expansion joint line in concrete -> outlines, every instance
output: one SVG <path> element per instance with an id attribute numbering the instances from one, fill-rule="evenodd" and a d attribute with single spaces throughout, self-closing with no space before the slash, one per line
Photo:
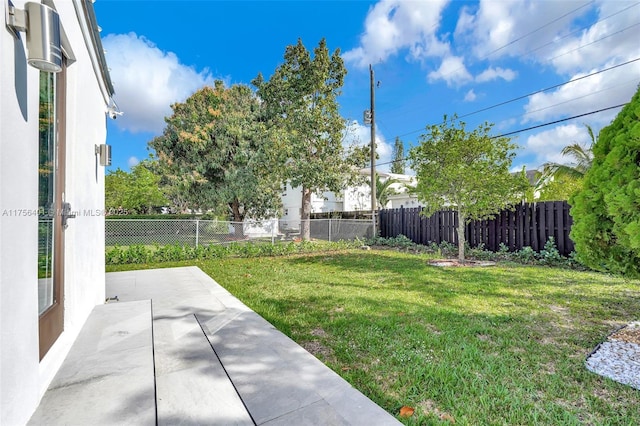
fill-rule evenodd
<path id="1" fill-rule="evenodd" d="M 156 372 L 155 349 L 154 322 L 153 305 L 153 301 L 151 298 L 150 303 L 150 310 L 151 332 L 152 350 L 153 370 L 154 390 L 155 412 L 155 425 L 157 426 L 159 425 L 158 418 L 158 402 L 157 383 Z"/>
<path id="2" fill-rule="evenodd" d="M 229 374 L 221 359 L 217 353 L 212 343 L 198 318 L 196 314 L 194 314 L 194 317 L 200 327 L 212 350 L 219 362 L 229 381 L 230 382 L 239 398 L 248 414 L 251 419 L 252 423 L 257 426 L 257 424 L 236 386 Z"/>

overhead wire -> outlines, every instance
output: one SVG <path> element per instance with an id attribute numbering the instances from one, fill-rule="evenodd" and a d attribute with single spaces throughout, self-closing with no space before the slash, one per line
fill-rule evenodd
<path id="1" fill-rule="evenodd" d="M 459 118 L 470 116 L 485 111 L 525 98 L 534 94 L 546 91 L 601 73 L 636 61 L 640 58 L 636 59 L 586 75 L 560 84 L 509 100 L 460 116 Z M 500 47 L 479 59 L 486 59 L 494 53 L 516 42 L 521 40 L 547 26 L 593 3 L 592 1 L 570 11 L 559 17 Z M 640 23 L 636 23 L 610 34 L 604 36 L 598 39 L 575 48 L 550 58 L 545 59 L 543 62 L 548 62 L 596 43 L 623 32 L 633 27 L 640 25 Z M 582 28 L 590 27 L 611 17 L 621 13 L 633 7 L 640 5 L 640 1 L 630 5 L 621 10 L 598 20 Z M 403 137 L 421 131 L 422 129 L 411 131 L 395 137 Z M 543 46 L 556 43 L 561 40 L 567 37 L 566 35 Z M 543 47 L 540 47 L 526 52 L 522 55 L 526 55 L 534 51 L 538 50 Z M 454 74 L 455 70 L 448 74 Z"/>
<path id="2" fill-rule="evenodd" d="M 479 58 L 479 60 L 484 60 L 488 58 L 495 53 L 529 36 L 554 23 L 572 14 L 585 7 L 595 3 L 595 0 L 592 0 L 550 21 L 521 36 L 501 46 L 490 52 L 484 56 Z M 465 68 L 465 66 L 463 65 L 443 75 L 442 77 L 445 77 Z M 600 21 L 596 21 L 590 25 L 594 25 Z M 531 52 L 528 51 L 523 54 L 526 55 Z M 557 42 L 559 40 L 555 40 L 551 43 Z"/>
<path id="3" fill-rule="evenodd" d="M 548 122 L 513 131 L 490 137 L 490 139 L 494 139 L 509 136 L 516 134 L 521 133 L 543 127 L 549 126 L 555 124 L 572 120 L 582 117 L 591 115 L 610 110 L 622 107 L 628 104 L 628 103 L 624 103 L 580 114 L 569 117 Z M 376 163 L 376 165 L 385 165 L 392 164 L 396 162 L 405 161 L 409 158 L 406 156 L 401 159 L 397 159 L 385 162 L 380 163 Z"/>
<path id="4" fill-rule="evenodd" d="M 635 62 L 640 61 L 640 57 L 634 59 L 599 70 L 570 80 L 541 89 L 504 101 L 498 103 L 487 107 L 458 116 L 459 119 L 467 117 L 515 102 L 529 97 L 539 93 L 543 93 L 593 76 L 605 72 L 630 64 Z M 422 131 L 423 127 L 397 136 L 398 137 L 402 137 Z"/>

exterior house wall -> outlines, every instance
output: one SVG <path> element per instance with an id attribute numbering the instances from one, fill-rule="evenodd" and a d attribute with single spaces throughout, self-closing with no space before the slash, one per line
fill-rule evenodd
<path id="1" fill-rule="evenodd" d="M 39 360 L 38 299 L 38 217 L 36 212 L 38 206 L 39 70 L 27 65 L 26 35 L 22 31 L 18 41 L 4 25 L 0 35 L 0 352 L 0 425 L 26 424 L 94 306 L 105 301 L 104 257 L 104 168 L 99 165 L 94 145 L 106 143 L 105 111 L 110 94 L 96 64 L 96 57 L 83 12 L 83 0 L 53 1 L 76 59 L 67 69 L 66 102 L 66 175 L 65 200 L 71 203 L 77 217 L 69 220 L 69 226 L 65 233 L 64 330 L 42 360 Z M 3 0 L 0 4 L 0 16 L 4 19 L 7 2 Z M 16 8 L 23 9 L 25 1 L 12 0 Z"/>
<path id="2" fill-rule="evenodd" d="M 325 192 L 320 196 L 312 193 L 312 213 L 322 212 L 371 210 L 371 190 L 368 184 L 348 186 L 338 194 L 331 192 Z M 390 178 L 400 181 L 392 184 L 391 188 L 397 191 L 397 194 L 389 196 L 389 202 L 382 208 L 416 207 L 420 205 L 416 196 L 407 193 L 404 185 L 415 185 L 415 176 L 384 173 L 379 173 L 383 181 Z M 299 227 L 301 203 L 301 187 L 293 188 L 288 184 L 282 198 L 284 213 L 281 220 L 282 228 L 295 229 Z M 367 177 L 370 173 L 369 169 L 361 169 L 361 175 Z"/>

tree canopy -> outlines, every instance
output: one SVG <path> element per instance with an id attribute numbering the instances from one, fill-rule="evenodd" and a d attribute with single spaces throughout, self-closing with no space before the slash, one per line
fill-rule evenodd
<path id="1" fill-rule="evenodd" d="M 390 172 L 396 174 L 405 174 L 405 165 L 406 161 L 404 153 L 404 145 L 402 141 L 399 137 L 396 137 L 394 144 L 392 158 L 393 156 L 393 161 L 390 168 Z"/>
<path id="2" fill-rule="evenodd" d="M 423 214 L 430 215 L 441 209 L 451 207 L 458 212 L 458 256 L 460 261 L 464 261 L 465 225 L 470 221 L 490 218 L 506 207 L 520 201 L 529 183 L 523 173 L 511 175 L 510 170 L 517 146 L 507 138 L 489 136 L 492 125 L 486 122 L 470 132 L 466 131 L 464 122 L 458 121 L 456 116 L 449 120 L 446 116 L 442 124 L 427 127 L 426 133 L 420 136 L 419 145 L 411 149 L 409 155 L 409 163 L 416 172 L 417 183 L 416 190 L 419 199 L 425 203 Z"/>
<path id="3" fill-rule="evenodd" d="M 344 142 L 347 122 L 339 113 L 337 100 L 347 72 L 338 48 L 330 55 L 325 39 L 321 40 L 311 55 L 299 38 L 297 44 L 285 47 L 284 61 L 267 81 L 260 73 L 253 81 L 265 109 L 265 116 L 275 146 L 273 153 L 279 157 L 278 161 L 284 165 L 281 170 L 283 179 L 295 187 L 302 187 L 302 224 L 301 235 L 303 239 L 310 239 L 308 219 L 311 211 L 311 194 L 328 190 L 338 192 L 343 188 L 346 182 L 358 178 L 357 169 L 365 165 L 366 151 L 355 146 L 345 147 Z"/>
<path id="4" fill-rule="evenodd" d="M 214 87 L 205 87 L 197 91 L 184 102 L 172 105 L 173 115 L 164 119 L 167 123 L 162 135 L 153 139 L 149 144 L 155 151 L 161 167 L 171 184 L 180 188 L 191 205 L 210 210 L 220 214 L 229 214 L 232 220 L 240 222 L 249 217 L 257 219 L 276 215 L 281 206 L 281 181 L 277 179 L 268 155 L 273 148 L 262 121 L 261 103 L 248 85 L 235 85 L 225 88 L 222 82 L 217 81 Z"/>
<path id="5" fill-rule="evenodd" d="M 162 207 L 167 203 L 167 200 L 159 187 L 160 177 L 151 170 L 150 162 L 144 161 L 133 167 L 130 172 L 123 171 L 119 168 L 114 171 L 110 171 L 105 178 L 105 206 L 107 210 L 114 210 L 118 211 L 122 209 L 132 213 L 142 213 L 147 214 L 152 212 L 153 208 Z"/>
<path id="6" fill-rule="evenodd" d="M 593 163 L 585 175 L 582 189 L 568 201 L 572 206 L 571 213 L 574 222 L 572 226 L 571 237 L 574 242 L 579 259 L 591 268 L 634 276 L 640 276 L 640 87 L 629 103 L 620 112 L 610 125 L 602 129 L 596 142 L 593 147 Z"/>

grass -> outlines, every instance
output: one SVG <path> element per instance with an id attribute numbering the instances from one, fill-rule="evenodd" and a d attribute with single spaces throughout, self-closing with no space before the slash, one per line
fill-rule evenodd
<path id="1" fill-rule="evenodd" d="M 140 268 L 196 265 L 274 325 L 310 351 L 371 399 L 396 416 L 404 404 L 416 409 L 411 418 L 398 418 L 406 424 L 435 424 L 492 425 L 560 425 L 640 425 L 640 392 L 587 371 L 584 366 L 585 357 L 613 331 L 630 321 L 639 319 L 640 282 L 596 273 L 539 267 L 508 265 L 486 268 L 440 268 L 427 265 L 426 257 L 392 251 L 353 251 L 335 253 L 251 259 L 232 258 L 148 265 L 109 266 L 108 271 Z"/>

